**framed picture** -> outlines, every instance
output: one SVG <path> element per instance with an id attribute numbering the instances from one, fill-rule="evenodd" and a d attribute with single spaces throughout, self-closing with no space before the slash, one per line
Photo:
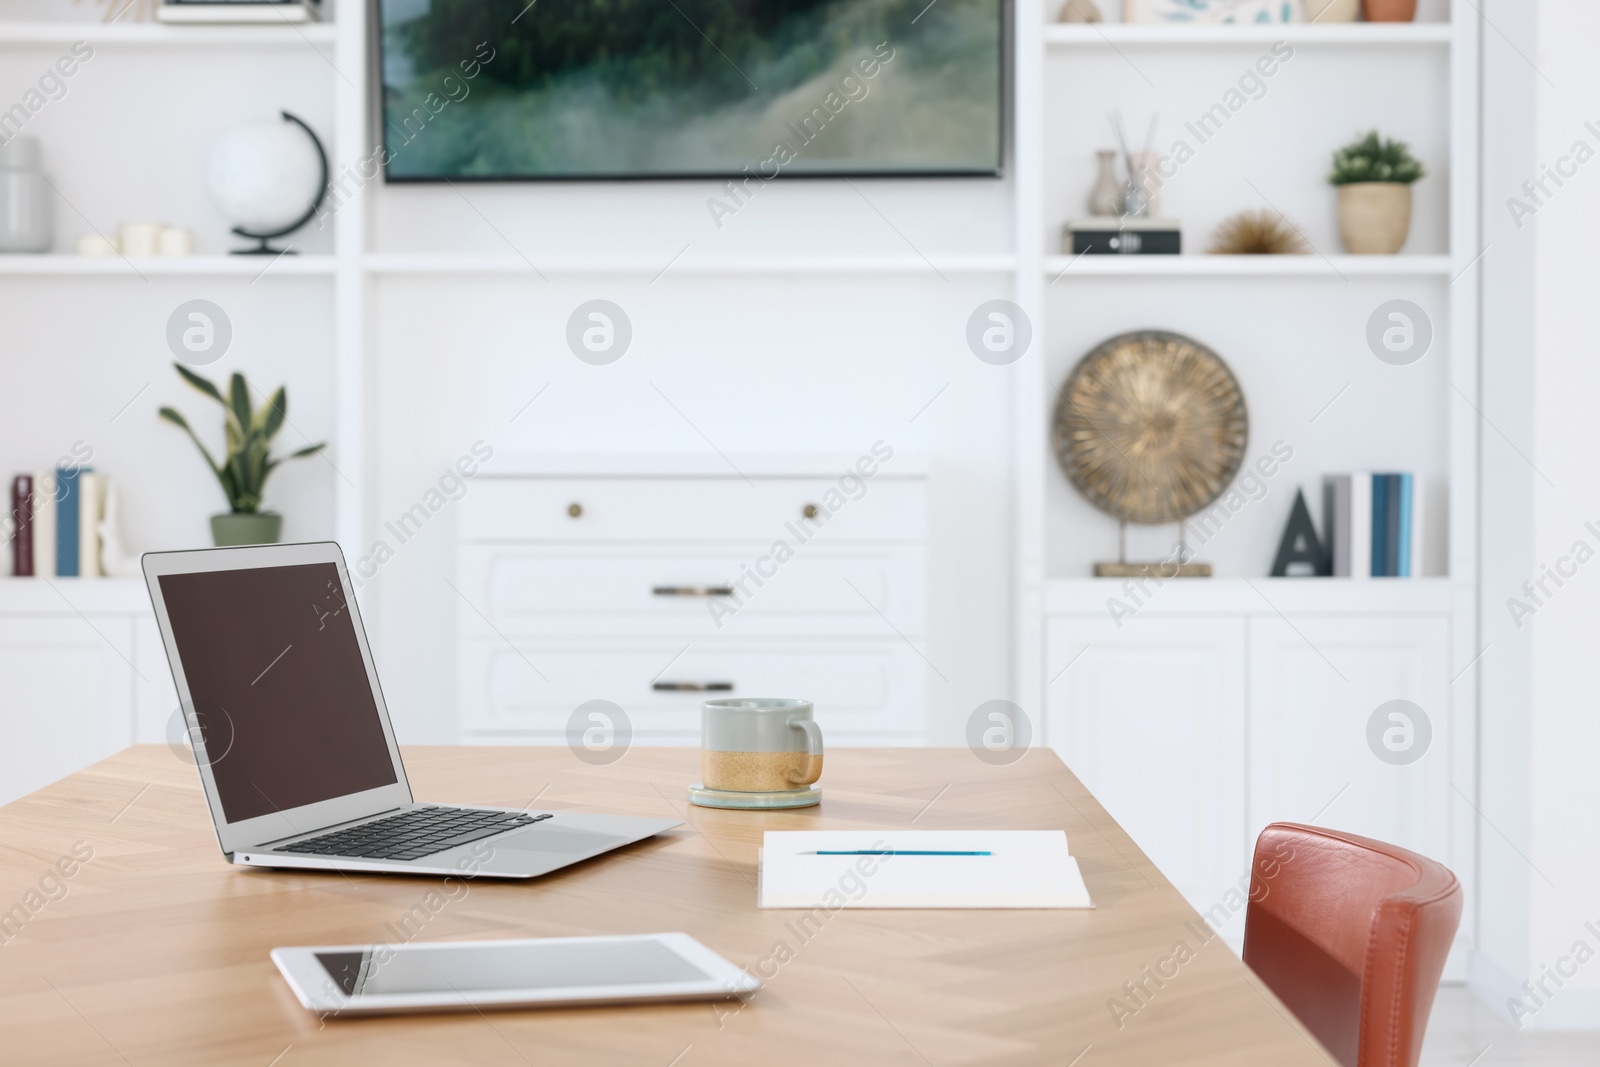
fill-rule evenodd
<path id="1" fill-rule="evenodd" d="M 1262 23 L 1266 24 L 1296 22 L 1301 20 L 1300 0 L 1124 0 L 1124 21 L 1132 23 L 1210 23 L 1219 24 Z"/>

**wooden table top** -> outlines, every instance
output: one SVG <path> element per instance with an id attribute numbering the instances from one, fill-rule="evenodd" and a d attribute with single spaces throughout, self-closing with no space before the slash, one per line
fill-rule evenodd
<path id="1" fill-rule="evenodd" d="M 1333 1062 L 1219 938 L 1205 942 L 1198 916 L 1051 751 L 1034 749 L 1012 767 L 990 767 L 964 750 L 831 750 L 821 807 L 793 812 L 729 812 L 688 806 L 684 787 L 698 777 L 695 749 L 636 749 L 606 768 L 586 765 L 563 748 L 433 747 L 404 750 L 411 784 L 420 801 L 564 809 L 684 818 L 680 829 L 531 882 L 467 882 L 446 900 L 438 881 L 418 877 L 261 871 L 225 864 L 209 823 L 195 770 L 163 746 L 138 746 L 0 809 L 0 967 L 0 1057 L 9 1062 L 136 1065 L 569 1064 L 661 1067 L 891 1065 L 1323 1065 Z M 689 1004 L 321 1020 L 298 1005 L 267 954 L 278 945 L 637 933 L 682 930 L 768 981 L 747 1003 Z M 757 851 L 764 829 L 867 829 L 913 826 L 922 829 L 1064 829 L 1098 908 L 1091 911 L 840 911 L 797 933 L 797 912 L 756 910 Z"/>

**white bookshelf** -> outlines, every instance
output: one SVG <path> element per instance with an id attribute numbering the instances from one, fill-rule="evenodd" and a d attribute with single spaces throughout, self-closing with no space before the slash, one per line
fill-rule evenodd
<path id="1" fill-rule="evenodd" d="M 65 254 L 0 255 L 0 275 L 64 277 L 125 277 L 136 280 L 150 276 L 207 278 L 212 277 L 237 278 L 248 282 L 279 277 L 333 276 L 336 258 L 326 255 L 241 256 L 219 255 L 201 255 L 158 257 L 85 256 Z"/>
<path id="2" fill-rule="evenodd" d="M 1054 2 L 1019 0 L 1015 82 L 1017 301 L 1033 323 L 1032 348 L 1015 366 L 1017 699 L 1039 728 L 1177 883 L 1184 876 L 1186 840 L 1243 870 L 1254 826 L 1271 817 L 1368 826 L 1446 859 L 1474 892 L 1474 821 L 1449 784 L 1472 796 L 1476 762 L 1477 683 L 1478 319 L 1479 50 L 1484 31 L 1475 5 L 1423 0 L 1423 23 L 1263 26 L 1058 25 Z M 1050 422 L 1059 387 L 1078 359 L 1114 332 L 1161 328 L 1189 334 L 1214 347 L 1240 377 L 1250 411 L 1252 458 L 1288 426 L 1304 459 L 1278 488 L 1231 520 L 1248 549 L 1205 543 L 1195 558 L 1216 563 L 1216 577 L 1145 584 L 1090 577 L 1092 560 L 1117 558 L 1116 522 L 1088 507 L 1066 483 L 1050 449 Z M 1193 135 L 1183 123 L 1201 113 L 1278 41 L 1293 45 L 1293 63 L 1233 117 L 1168 191 L 1163 213 L 1183 223 L 1183 256 L 1072 256 L 1060 254 L 1062 224 L 1086 211 L 1095 150 L 1114 147 L 1104 115 L 1116 108 L 1139 140 L 1152 110 L 1165 120 L 1156 150 Z M 1364 469 L 1429 471 L 1438 506 L 1438 553 L 1426 579 L 1273 579 L 1265 576 L 1297 484 L 1319 516 L 1321 474 Z M 1412 142 L 1431 165 L 1409 246 L 1397 257 L 1342 254 L 1323 177 L 1331 150 L 1369 127 Z M 1427 703 L 1437 744 L 1424 763 L 1401 770 L 1373 761 L 1359 737 L 1320 734 L 1346 695 L 1364 718 L 1382 695 Z M 1237 209 L 1277 206 L 1311 233 L 1314 254 L 1273 257 L 1202 255 L 1216 219 Z M 1386 376 L 1361 336 L 1369 312 L 1391 297 L 1420 302 L 1434 319 L 1435 347 L 1420 364 Z M 1350 758 L 1356 783 L 1328 815 L 1291 797 Z M 1150 734 L 1178 736 L 1208 769 L 1196 774 Z M 1171 821 L 1170 814 L 1199 796 L 1228 810 Z M 1214 900 L 1204 873 L 1191 870 L 1190 898 L 1201 909 Z M 1310 700 L 1283 678 L 1326 673 Z M 1171 825 L 1144 819 L 1144 798 L 1157 798 Z M 1366 406 L 1322 413 L 1340 395 Z M 1464 952 L 1455 953 L 1448 975 L 1464 976 Z M 1326 153 L 1291 155 L 1321 138 Z M 1129 559 L 1159 558 L 1147 545 Z M 1287 785 L 1272 767 L 1294 768 Z"/>
<path id="3" fill-rule="evenodd" d="M 376 275 L 512 275 L 535 274 L 664 276 L 668 274 L 696 275 L 791 274 L 917 274 L 933 272 L 968 274 L 1011 274 L 1015 269 L 1015 257 L 1009 254 L 937 255 L 924 258 L 914 255 L 895 256 L 847 255 L 686 255 L 658 260 L 626 259 L 601 260 L 543 259 L 535 255 L 526 260 L 508 256 L 480 256 L 390 253 L 366 255 L 361 262 L 366 273 Z"/>
<path id="4" fill-rule="evenodd" d="M 1448 47 L 1454 39 L 1450 23 L 1369 24 L 1360 22 L 1334 25 L 1304 24 L 1270 25 L 1177 25 L 1109 23 L 1095 24 L 1053 24 L 1044 29 L 1046 46 L 1068 48 L 1171 46 L 1198 48 L 1269 44 L 1282 41 L 1295 45 L 1357 47 L 1396 46 Z"/>
<path id="5" fill-rule="evenodd" d="M 1400 277 L 1404 276 L 1431 277 L 1450 276 L 1454 266 L 1451 257 L 1442 255 L 1402 255 L 1388 256 L 1303 254 L 1282 256 L 1214 255 L 1197 254 L 1170 256 L 1069 256 L 1057 254 L 1044 257 L 1044 274 L 1052 281 L 1061 277 L 1100 276 L 1133 277 L 1217 276 L 1226 277 Z"/>
<path id="6" fill-rule="evenodd" d="M 158 23 L 37 20 L 33 21 L 0 21 L 0 48 L 59 47 L 82 41 L 97 47 L 167 49 L 240 49 L 301 47 L 307 44 L 332 47 L 338 30 L 333 23 L 242 25 L 171 25 Z"/>

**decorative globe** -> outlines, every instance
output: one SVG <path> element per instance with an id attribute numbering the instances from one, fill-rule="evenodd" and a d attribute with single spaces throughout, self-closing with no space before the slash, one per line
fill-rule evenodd
<path id="1" fill-rule="evenodd" d="M 318 198 L 322 174 L 319 152 L 306 131 L 293 122 L 280 119 L 248 122 L 226 132 L 214 145 L 208 165 L 208 185 L 216 205 L 235 226 L 258 233 L 269 233 L 283 229 L 300 219 Z"/>

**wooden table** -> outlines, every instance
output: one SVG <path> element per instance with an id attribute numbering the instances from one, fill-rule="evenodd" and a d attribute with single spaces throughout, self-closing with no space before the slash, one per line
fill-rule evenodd
<path id="1" fill-rule="evenodd" d="M 1035 749 L 1011 767 L 990 767 L 964 750 L 848 750 L 829 752 L 822 807 L 790 813 L 739 813 L 689 807 L 683 789 L 698 776 L 695 750 L 632 750 L 613 766 L 590 767 L 562 748 L 415 747 L 405 752 L 413 788 L 420 800 L 680 816 L 686 827 L 530 883 L 470 882 L 447 898 L 436 880 L 396 876 L 283 873 L 229 867 L 221 859 L 193 768 L 163 746 L 137 746 L 0 810 L 0 940 L 0 1058 L 7 1062 L 245 1065 L 360 1064 L 808 1065 L 1252 1065 L 1330 1064 L 1323 1051 L 1218 938 L 1204 944 L 1199 918 L 1053 753 Z M 683 930 L 768 981 L 750 1002 L 322 1020 L 300 1008 L 267 956 L 274 945 L 655 932 Z M 1098 908 L 1092 911 L 837 911 L 817 929 L 794 926 L 799 913 L 755 909 L 756 852 L 764 829 L 910 827 L 925 829 L 1064 828 Z M 1145 967 L 1177 973 L 1158 986 Z M 1180 941 L 1194 954 L 1184 963 L 1173 956 Z M 1126 982 L 1149 991 L 1130 998 Z"/>

